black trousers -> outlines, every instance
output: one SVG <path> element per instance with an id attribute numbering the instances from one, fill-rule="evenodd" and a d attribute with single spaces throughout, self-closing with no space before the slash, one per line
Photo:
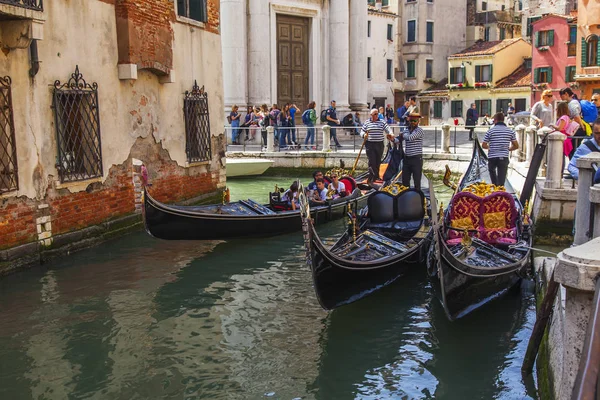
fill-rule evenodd
<path id="1" fill-rule="evenodd" d="M 421 180 L 423 165 L 423 160 L 421 155 L 417 156 L 405 156 L 403 161 L 402 176 L 402 186 L 410 187 L 411 175 L 414 181 L 414 186 L 417 190 L 421 188 Z"/>
<path id="2" fill-rule="evenodd" d="M 365 145 L 366 149 L 366 154 L 368 159 L 369 171 L 369 180 L 373 181 L 379 179 L 379 171 L 383 154 L 384 148 L 384 141 L 376 142 L 367 141 Z"/>
<path id="3" fill-rule="evenodd" d="M 504 186 L 506 178 L 509 162 L 509 157 L 502 157 L 500 158 L 490 158 L 488 163 L 490 179 L 492 184 L 499 186 Z"/>

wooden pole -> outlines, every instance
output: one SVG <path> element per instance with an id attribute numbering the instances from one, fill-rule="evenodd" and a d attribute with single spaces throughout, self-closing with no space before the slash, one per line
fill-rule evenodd
<path id="1" fill-rule="evenodd" d="M 521 370 L 523 375 L 527 376 L 531 374 L 539 349 L 554 303 L 558 291 L 559 285 L 554 279 L 554 271 L 553 271 L 545 296 L 537 316 L 528 345 Z"/>
<path id="2" fill-rule="evenodd" d="M 361 154 L 367 140 L 367 135 L 365 135 L 363 142 L 360 148 L 359 152 L 352 169 L 350 175 L 353 176 L 359 160 Z"/>

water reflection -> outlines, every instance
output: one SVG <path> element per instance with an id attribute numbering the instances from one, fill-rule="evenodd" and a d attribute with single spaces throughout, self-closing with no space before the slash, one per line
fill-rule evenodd
<path id="1" fill-rule="evenodd" d="M 527 398 L 532 395 L 521 380 L 519 367 L 534 316 L 530 296 L 518 292 L 457 323 L 449 323 L 433 295 L 423 273 L 414 273 L 370 297 L 330 313 L 322 312 L 314 296 L 310 274 L 305 264 L 300 233 L 266 239 L 223 242 L 160 242 L 140 233 L 74 255 L 46 266 L 0 281 L 0 397 L 10 399 L 47 398 L 89 398 L 96 399 L 167 398 L 247 399 L 252 398 L 310 399 L 383 398 L 455 399 L 476 398 Z M 322 227 L 320 233 L 330 242 L 343 225 L 343 220 Z"/>

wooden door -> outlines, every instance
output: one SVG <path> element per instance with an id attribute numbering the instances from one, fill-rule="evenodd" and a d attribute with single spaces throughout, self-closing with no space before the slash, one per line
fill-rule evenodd
<path id="1" fill-rule="evenodd" d="M 296 104 L 301 110 L 305 110 L 309 101 L 308 96 L 308 32 L 309 22 L 308 18 L 296 17 L 281 15 L 277 15 L 277 101 L 282 109 L 285 103 Z M 300 118 L 301 112 L 296 114 L 296 118 Z"/>
<path id="2" fill-rule="evenodd" d="M 420 104 L 420 113 L 422 117 L 421 122 L 420 120 L 420 125 L 426 126 L 429 125 L 429 110 L 430 106 L 429 101 L 421 101 Z"/>

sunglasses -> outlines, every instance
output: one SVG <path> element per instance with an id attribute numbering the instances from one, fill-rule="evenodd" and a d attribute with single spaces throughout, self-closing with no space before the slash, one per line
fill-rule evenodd
<path id="1" fill-rule="evenodd" d="M 591 99 L 592 102 L 594 102 L 598 101 L 598 99 Z"/>

